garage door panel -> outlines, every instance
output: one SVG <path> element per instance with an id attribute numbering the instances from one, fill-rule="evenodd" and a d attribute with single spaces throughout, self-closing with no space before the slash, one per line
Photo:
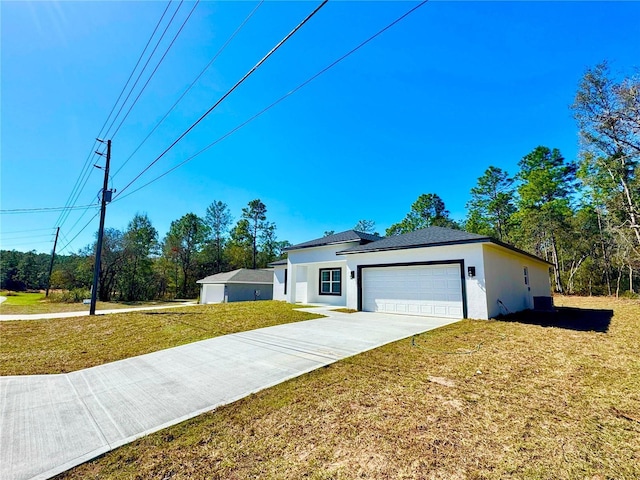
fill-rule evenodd
<path id="1" fill-rule="evenodd" d="M 370 311 L 456 318 L 463 318 L 463 304 L 460 268 L 458 264 L 452 265 L 389 267 L 371 267 L 362 269 L 362 308 L 366 311 Z"/>

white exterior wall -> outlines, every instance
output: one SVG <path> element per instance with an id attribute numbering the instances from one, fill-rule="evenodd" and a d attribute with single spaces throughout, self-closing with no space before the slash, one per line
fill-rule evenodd
<path id="1" fill-rule="evenodd" d="M 347 262 L 347 270 L 343 286 L 347 291 L 347 308 L 357 309 L 358 294 L 357 287 L 357 278 L 351 279 L 350 272 L 355 271 L 357 276 L 357 265 L 367 265 L 405 263 L 457 260 L 464 260 L 464 272 L 467 307 L 467 318 L 485 319 L 489 318 L 486 298 L 486 287 L 484 279 L 484 268 L 482 244 L 464 244 L 456 245 L 417 248 L 345 255 Z M 466 273 L 468 266 L 475 266 L 476 274 L 475 278 L 469 278 Z"/>
<path id="2" fill-rule="evenodd" d="M 274 266 L 273 291 L 273 299 L 282 301 L 286 300 L 285 291 L 285 271 L 288 268 L 284 265 L 279 266 Z"/>
<path id="3" fill-rule="evenodd" d="M 342 306 L 346 306 L 346 280 L 347 276 L 346 267 L 346 262 L 342 260 L 331 262 L 325 262 L 321 264 L 309 265 L 307 268 L 307 286 L 308 290 L 307 303 L 322 303 L 331 305 Z M 321 268 L 341 268 L 341 276 L 342 282 L 341 295 L 321 295 L 319 292 L 320 286 L 319 277 Z"/>
<path id="4" fill-rule="evenodd" d="M 287 290 L 286 301 L 290 303 L 320 303 L 341 306 L 345 306 L 347 297 L 346 286 L 348 282 L 348 274 L 344 257 L 335 255 L 337 252 L 358 244 L 358 241 L 338 244 L 288 251 L 288 280 L 289 284 Z M 319 268 L 338 268 L 342 267 L 342 295 L 319 295 Z"/>
<path id="5" fill-rule="evenodd" d="M 549 273 L 549 265 L 543 262 L 493 244 L 484 244 L 485 273 L 487 286 L 487 300 L 489 317 L 495 317 L 502 313 L 508 313 L 499 305 L 498 300 L 502 302 L 509 312 L 513 312 L 533 308 L 533 296 L 551 296 L 551 291 Z M 529 274 L 529 286 L 525 285 L 524 274 L 524 267 L 527 267 Z"/>
<path id="6" fill-rule="evenodd" d="M 224 284 L 201 284 L 201 289 L 200 302 L 201 304 L 222 303 L 224 300 Z"/>

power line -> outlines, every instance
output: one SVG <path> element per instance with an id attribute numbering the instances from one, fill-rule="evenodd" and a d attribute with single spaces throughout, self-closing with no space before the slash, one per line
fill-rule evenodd
<path id="1" fill-rule="evenodd" d="M 150 168 L 167 153 L 194 128 L 251 75 L 274 53 L 306 23 L 329 1 L 323 0 L 323 2 L 317 7 L 301 22 L 277 44 L 229 90 L 195 122 L 185 131 L 168 147 L 120 191 L 115 198 L 119 197 L 126 190 Z"/>
<path id="2" fill-rule="evenodd" d="M 95 155 L 94 151 L 98 141 L 93 142 L 90 152 L 85 161 L 79 175 L 65 204 L 67 206 L 74 204 L 77 200 L 87 184 L 90 174 L 93 170 L 90 169 L 90 161 Z M 97 137 L 101 137 L 103 131 L 125 90 L 147 49 L 150 43 L 168 10 L 172 0 L 169 0 L 148 41 L 122 90 L 100 130 Z M 61 226 L 69 216 L 69 212 L 62 211 L 56 222 L 56 226 Z M 81 182 L 82 186 L 80 187 Z"/>
<path id="3" fill-rule="evenodd" d="M 137 102 L 151 80 L 175 42 L 189 19 L 197 6 L 200 0 L 196 0 L 196 2 L 181 26 L 171 41 L 169 45 L 158 62 L 151 74 L 136 97 L 125 115 L 120 122 L 118 126 L 114 132 L 111 136 L 112 140 L 115 137 Z"/>
<path id="4" fill-rule="evenodd" d="M 52 239 L 48 241 L 32 242 L 25 243 L 23 242 L 19 242 L 13 245 L 10 241 L 8 246 L 5 242 L 0 242 L 0 249 L 5 250 L 8 248 L 13 248 L 27 246 L 38 245 L 51 244 L 53 243 L 53 239 Z"/>
<path id="5" fill-rule="evenodd" d="M 145 184 L 123 196 L 118 195 L 118 200 L 121 200 L 133 194 L 167 175 L 198 156 L 218 143 L 228 137 L 254 120 L 284 100 L 298 91 L 351 55 L 383 33 L 398 23 L 428 2 L 430 0 L 425 0 L 414 7 L 380 30 L 334 61 L 269 105 L 262 110 L 238 125 L 199 151 Z"/>
<path id="6" fill-rule="evenodd" d="M 109 133 L 130 97 L 141 78 L 148 65 L 168 30 L 175 18 L 183 3 L 183 0 L 181 0 L 179 4 L 162 33 L 155 46 L 144 65 L 142 69 L 139 73 L 134 83 L 125 99 L 121 105 L 120 108 L 109 126 L 104 136 L 109 138 Z"/>
<path id="7" fill-rule="evenodd" d="M 183 0 L 180 3 L 177 7 L 150 55 L 124 100 L 109 126 L 105 135 L 107 135 L 115 123 L 143 74 L 165 35 L 171 25 L 183 2 Z M 156 32 L 172 1 L 170 1 L 157 24 L 142 53 L 123 89 L 123 92 L 125 90 L 136 69 L 148 46 Z M 119 125 L 118 130 L 131 111 L 131 110 L 138 100 L 159 66 L 168 51 L 168 48 L 167 50 L 156 66 L 156 67 L 129 109 Z M 76 201 L 88 182 L 90 176 L 91 170 L 88 163 L 85 163 L 85 167 L 90 169 L 85 172 L 84 180 L 75 197 L 72 203 Z M 101 136 L 102 132 L 118 102 L 122 95 L 122 91 L 100 131 L 99 136 Z M 64 218 L 56 224 L 62 225 L 65 222 L 69 215 L 69 211 L 63 212 Z M 87 162 L 92 159 L 91 153 L 87 159 Z M 184 26 L 184 22 L 180 29 L 181 31 Z M 94 148 L 96 145 L 97 139 L 94 143 Z M 82 175 L 79 181 L 82 181 Z M 193 12 L 193 8 L 189 15 Z M 96 151 L 93 156 L 97 153 Z M 169 49 L 173 43 L 174 39 Z"/>
<path id="8" fill-rule="evenodd" d="M 113 176 L 114 178 L 137 152 L 164 121 L 175 108 L 178 104 L 192 88 L 202 76 L 211 66 L 254 14 L 264 2 L 264 0 L 260 0 L 258 4 L 241 23 L 212 58 L 209 62 L 197 76 L 165 114 L 136 148 L 133 152 L 121 165 L 116 171 Z"/>
<path id="9" fill-rule="evenodd" d="M 76 220 L 69 230 L 70 234 L 74 231 L 75 228 L 78 224 L 82 220 L 89 210 L 90 209 L 85 209 L 83 212 Z M 65 241 L 67 237 L 65 235 Z M 69 240 L 67 243 L 71 243 Z"/>
<path id="10" fill-rule="evenodd" d="M 108 122 L 112 114 L 125 91 L 134 74 L 150 44 L 158 29 L 172 2 L 172 0 L 169 0 L 166 7 L 156 25 L 137 61 L 127 80 L 120 93 L 110 112 L 100 130 L 98 137 L 101 137 L 104 128 Z"/>
<path id="11" fill-rule="evenodd" d="M 43 231 L 55 230 L 55 226 L 51 228 L 34 229 L 15 231 L 6 232 L 4 231 L 0 232 L 0 235 L 21 233 L 25 233 Z"/>
<path id="12" fill-rule="evenodd" d="M 56 211 L 71 210 L 94 207 L 95 206 L 99 206 L 99 204 L 89 204 L 91 205 L 76 206 L 50 207 L 33 208 L 13 209 L 0 209 L 0 214 L 7 214 L 30 213 L 36 213 L 49 212 Z"/>
<path id="13" fill-rule="evenodd" d="M 152 58 L 182 5 L 182 0 L 177 7 L 150 55 L 124 100 L 108 128 L 106 134 L 107 135 L 115 123 L 142 76 Z M 113 135 L 115 135 L 122 125 L 137 102 L 173 44 L 197 5 L 199 1 L 198 0 L 168 47 L 151 74 L 124 116 Z M 152 39 L 167 11 L 171 2 L 169 2 L 141 55 L 123 90 L 123 92 L 133 75 L 143 55 Z M 82 186 L 79 190 L 74 201 L 77 199 L 89 180 L 89 175 L 87 175 Z M 101 130 L 99 136 L 116 106 L 122 95 L 122 91 Z M 82 217 L 79 218 L 71 229 L 72 230 Z M 64 222 L 68 217 L 69 211 L 63 221 Z"/>
<path id="14" fill-rule="evenodd" d="M 0 241 L 5 240 L 9 240 L 9 241 L 33 238 L 38 238 L 51 237 L 55 234 L 51 233 L 50 234 L 38 235 L 23 236 L 15 237 L 5 237 L 4 234 L 0 234 Z"/>
<path id="15" fill-rule="evenodd" d="M 100 212 L 98 211 L 78 232 L 67 244 L 58 251 L 61 252 L 65 250 L 88 226 L 98 215 Z"/>

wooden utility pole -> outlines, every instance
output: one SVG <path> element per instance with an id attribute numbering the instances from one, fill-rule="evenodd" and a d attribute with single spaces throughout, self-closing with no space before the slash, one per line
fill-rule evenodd
<path id="1" fill-rule="evenodd" d="M 111 201 L 111 192 L 108 188 L 109 171 L 111 152 L 111 140 L 107 140 L 106 164 L 104 170 L 104 179 L 102 192 L 101 209 L 100 222 L 95 256 L 94 269 L 94 274 L 91 294 L 90 315 L 95 315 L 99 278 L 104 226 L 106 210 L 106 204 Z M 97 141 L 104 143 L 101 139 Z"/>
<path id="2" fill-rule="evenodd" d="M 51 257 L 48 277 L 47 286 L 46 290 L 45 297 L 48 297 L 50 287 L 52 271 L 53 268 L 56 249 L 59 233 L 60 227 L 57 227 L 56 235 L 53 248 Z"/>

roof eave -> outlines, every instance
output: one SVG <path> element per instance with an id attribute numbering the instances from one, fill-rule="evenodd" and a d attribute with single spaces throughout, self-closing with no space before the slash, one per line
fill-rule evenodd
<path id="1" fill-rule="evenodd" d="M 332 242 L 324 243 L 315 245 L 311 245 L 299 247 L 294 246 L 285 248 L 283 251 L 302 250 L 302 249 L 322 247 L 326 246 L 330 246 L 359 241 L 360 242 L 364 240 L 362 239 L 357 238 L 355 239 L 347 240 Z"/>
<path id="2" fill-rule="evenodd" d="M 511 251 L 515 252 L 551 266 L 553 264 L 535 255 L 507 244 L 491 237 L 481 237 L 481 238 L 443 242 L 405 246 L 386 247 L 373 249 L 360 250 L 342 251 L 336 252 L 336 255 L 344 255 L 362 253 L 370 253 L 384 251 L 402 250 L 406 249 L 423 248 L 440 246 L 485 243 L 492 243 Z"/>
<path id="3" fill-rule="evenodd" d="M 491 239 L 491 243 L 493 243 L 501 247 L 505 248 L 509 250 L 523 255 L 538 261 L 546 264 L 553 267 L 553 263 L 550 262 L 541 258 L 536 255 L 530 253 L 496 239 Z"/>

